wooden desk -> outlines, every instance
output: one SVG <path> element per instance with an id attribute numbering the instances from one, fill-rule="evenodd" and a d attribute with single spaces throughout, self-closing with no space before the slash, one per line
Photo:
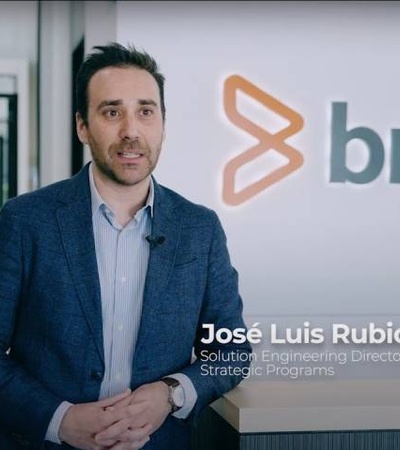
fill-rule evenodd
<path id="1" fill-rule="evenodd" d="M 207 408 L 195 431 L 194 450 L 400 450 L 400 415 L 400 380 L 385 380 L 307 381 L 246 381 Z"/>

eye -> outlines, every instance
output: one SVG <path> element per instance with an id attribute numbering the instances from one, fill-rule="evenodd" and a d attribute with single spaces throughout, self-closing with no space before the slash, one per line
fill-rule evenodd
<path id="1" fill-rule="evenodd" d="M 120 114 L 118 110 L 116 109 L 108 109 L 103 112 L 104 116 L 108 118 L 115 118 L 119 117 Z"/>
<path id="2" fill-rule="evenodd" d="M 149 117 L 153 114 L 153 110 L 149 108 L 143 108 L 141 111 L 141 115 L 143 115 L 145 117 Z"/>

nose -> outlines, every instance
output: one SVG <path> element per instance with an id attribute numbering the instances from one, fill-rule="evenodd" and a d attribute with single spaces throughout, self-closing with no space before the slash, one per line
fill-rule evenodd
<path id="1" fill-rule="evenodd" d="M 140 126 L 138 121 L 134 114 L 125 114 L 123 118 L 120 122 L 119 136 L 121 140 L 135 140 L 139 139 L 140 135 Z"/>

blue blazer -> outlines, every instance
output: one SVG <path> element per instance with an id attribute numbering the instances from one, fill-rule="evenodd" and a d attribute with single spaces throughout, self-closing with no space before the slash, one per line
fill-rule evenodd
<path id="1" fill-rule="evenodd" d="M 56 409 L 64 399 L 74 403 L 97 401 L 104 372 L 101 301 L 92 224 L 88 166 L 85 166 L 76 176 L 10 200 L 4 206 L 0 213 L 0 446 L 1 450 L 29 448 L 33 450 L 71 448 L 65 445 L 60 446 L 44 441 L 47 428 Z M 132 368 L 132 389 L 175 372 L 182 372 L 191 379 L 199 396 L 191 417 L 196 417 L 204 407 L 240 382 L 241 375 L 205 374 L 201 367 L 204 362 L 199 358 L 193 362 L 192 348 L 198 357 L 204 351 L 229 353 L 233 351 L 250 353 L 249 344 L 202 344 L 200 340 L 204 333 L 202 323 L 213 323 L 216 329 L 244 327 L 237 273 L 231 265 L 224 233 L 216 214 L 205 207 L 193 204 L 176 193 L 160 185 L 154 180 L 154 212 L 152 222 L 152 235 L 165 237 L 165 243 L 151 247 L 143 301 L 143 310 Z M 190 420 L 178 420 L 171 416 L 153 436 L 144 449 L 188 449 Z M 224 362 L 220 360 L 213 365 L 247 367 L 247 362 Z"/>

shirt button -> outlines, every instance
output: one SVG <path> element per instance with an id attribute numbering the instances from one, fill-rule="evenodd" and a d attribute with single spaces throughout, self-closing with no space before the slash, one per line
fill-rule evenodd
<path id="1" fill-rule="evenodd" d="M 115 377 L 117 381 L 120 381 L 121 377 L 121 374 L 119 373 L 117 373 Z"/>
<path id="2" fill-rule="evenodd" d="M 118 330 L 121 331 L 122 331 L 124 327 L 123 326 L 121 323 L 119 326 L 118 324 Z"/>
<path id="3" fill-rule="evenodd" d="M 121 282 L 124 283 L 125 283 L 126 279 L 127 278 L 123 276 L 122 278 L 121 276 Z"/>

